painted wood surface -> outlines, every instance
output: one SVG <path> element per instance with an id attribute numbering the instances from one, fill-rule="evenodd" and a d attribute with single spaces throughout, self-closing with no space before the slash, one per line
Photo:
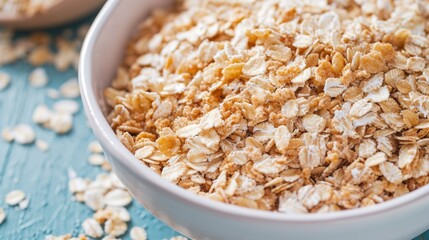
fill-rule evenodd
<path id="1" fill-rule="evenodd" d="M 100 168 L 88 164 L 87 159 L 90 153 L 87 149 L 88 143 L 95 139 L 86 122 L 81 103 L 78 98 L 81 108 L 74 120 L 74 126 L 72 132 L 63 136 L 58 135 L 32 123 L 31 118 L 32 113 L 37 104 L 44 103 L 51 107 L 54 101 L 46 96 L 47 88 L 53 88 L 57 89 L 64 81 L 77 76 L 76 71 L 57 72 L 52 66 L 42 66 L 47 70 L 50 81 L 47 87 L 38 89 L 30 87 L 27 80 L 28 74 L 33 68 L 23 60 L 7 66 L 0 67 L 0 71 L 7 71 L 13 78 L 8 88 L 0 92 L 0 129 L 22 123 L 32 124 L 38 138 L 48 142 L 50 146 L 49 152 L 41 152 L 35 145 L 23 146 L 14 143 L 10 144 L 0 140 L 0 206 L 7 211 L 7 219 L 0 227 L 0 240 L 37 239 L 42 239 L 47 235 L 59 235 L 71 233 L 75 236 L 82 232 L 80 225 L 83 220 L 92 215 L 92 211 L 83 204 L 73 201 L 68 190 L 68 172 L 71 168 L 81 177 L 94 178 L 97 173 L 101 172 Z M 173 230 L 155 218 L 142 207 L 134 201 L 129 209 L 132 216 L 131 226 L 145 226 L 149 236 L 149 240 L 165 239 L 177 235 Z M 21 189 L 25 191 L 30 199 L 30 206 L 25 210 L 7 206 L 4 202 L 5 195 L 12 189 Z M 65 28 L 59 28 L 48 31 L 54 36 L 61 33 Z M 429 239 L 429 231 L 416 239 Z M 76 28 L 82 21 L 67 27 Z M 122 238 L 129 239 L 129 232 Z M 92 18 L 83 21 L 90 22 Z"/>
<path id="2" fill-rule="evenodd" d="M 54 67 L 49 65 L 43 66 L 47 71 L 49 78 L 49 85 L 43 88 L 32 88 L 28 83 L 27 76 L 33 68 L 23 60 L 10 65 L 0 67 L 0 71 L 4 71 L 10 74 L 12 78 L 9 87 L 0 92 L 0 129 L 22 123 L 32 124 L 38 138 L 49 143 L 50 149 L 46 152 L 42 152 L 33 145 L 24 146 L 14 143 L 9 144 L 0 139 L 0 207 L 4 208 L 7 213 L 7 219 L 0 227 L 0 240 L 37 239 L 43 239 L 47 235 L 59 235 L 71 233 L 75 236 L 82 232 L 80 225 L 83 220 L 92 215 L 92 211 L 83 204 L 73 201 L 68 189 L 68 170 L 73 169 L 79 176 L 93 179 L 102 170 L 98 167 L 90 165 L 87 161 L 89 154 L 88 143 L 96 139 L 87 124 L 80 99 L 76 99 L 79 103 L 81 108 L 78 114 L 74 117 L 74 126 L 72 131 L 68 134 L 61 136 L 32 123 L 31 118 L 34 108 L 39 104 L 44 103 L 51 107 L 55 101 L 46 96 L 48 88 L 58 89 L 63 82 L 77 76 L 76 71 L 71 69 L 65 72 L 57 72 Z M 145 226 L 148 233 L 149 239 L 167 239 L 178 234 L 147 212 L 144 208 L 133 202 L 128 209 L 132 216 L 131 226 Z M 27 210 L 7 206 L 4 202 L 5 195 L 12 189 L 23 189 L 31 201 Z M 48 31 L 54 36 L 61 33 L 64 29 L 60 28 Z M 82 22 L 70 26 L 73 30 Z M 129 239 L 129 232 L 122 238 Z M 90 23 L 92 18 L 85 20 Z M 19 35 L 26 35 L 26 32 Z"/>

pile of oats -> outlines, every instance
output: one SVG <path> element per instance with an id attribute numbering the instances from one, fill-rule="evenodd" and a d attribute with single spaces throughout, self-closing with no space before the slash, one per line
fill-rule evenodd
<path id="1" fill-rule="evenodd" d="M 176 11 L 155 11 L 152 16 L 142 24 L 140 33 L 127 48 L 126 58 L 110 88 L 105 90 L 105 96 L 112 109 L 108 119 L 120 140 L 139 159 L 164 178 L 192 192 L 219 201 L 251 208 L 289 213 L 328 212 L 369 206 L 403 195 L 428 183 L 429 163 L 429 64 L 429 2 L 413 0 L 352 1 L 236 0 L 232 1 L 220 0 L 204 1 L 188 0 L 179 2 Z"/>
<path id="2" fill-rule="evenodd" d="M 2 12 L 10 14 L 23 15 L 31 16 L 36 14 L 41 13 L 58 2 L 58 0 L 0 0 L 0 13 Z"/>
<path id="3" fill-rule="evenodd" d="M 34 88 L 45 88 L 49 81 L 49 76 L 43 65 L 48 64 L 52 64 L 59 71 L 65 71 L 73 67 L 76 71 L 78 66 L 80 48 L 83 40 L 90 25 L 83 25 L 74 33 L 71 29 L 67 29 L 53 39 L 49 34 L 42 32 L 35 32 L 26 37 L 16 38 L 14 31 L 0 30 L 0 66 L 13 63 L 19 60 L 25 59 L 30 64 L 35 67 L 28 75 L 28 81 L 30 86 Z M 78 81 L 76 78 L 72 78 L 62 83 L 59 89 L 46 89 L 46 95 L 51 99 L 65 98 L 55 102 L 50 110 L 46 104 L 40 104 L 34 109 L 32 119 L 35 124 L 38 124 L 58 134 L 65 134 L 71 131 L 73 127 L 73 117 L 80 109 L 79 103 L 74 100 L 80 96 Z M 36 146 L 42 151 L 47 151 L 49 148 L 49 143 L 36 138 L 33 128 L 27 124 L 20 124 L 12 128 L 7 127 L 2 130 L 1 135 L 4 140 L 8 142 L 14 141 L 20 144 L 31 144 L 35 142 Z M 12 83 L 10 75 L 5 72 L 0 72 L 0 91 L 4 90 Z"/>
<path id="4" fill-rule="evenodd" d="M 83 231 L 78 237 L 72 237 L 72 233 L 59 236 L 47 235 L 44 240 L 86 240 L 90 238 L 95 238 L 105 240 L 114 240 L 124 236 L 128 230 L 131 220 L 131 216 L 127 209 L 134 199 L 123 184 L 111 169 L 109 162 L 104 158 L 103 151 L 100 144 L 95 140 L 88 145 L 88 149 L 91 154 L 88 160 L 91 165 L 99 165 L 103 170 L 108 171 L 99 173 L 94 180 L 87 178 L 78 177 L 76 172 L 70 168 L 69 173 L 69 178 L 68 189 L 73 196 L 71 200 L 83 203 L 89 208 L 94 211 L 92 217 L 87 218 L 80 224 Z M 133 226 L 129 233 L 131 240 L 147 240 L 148 236 L 145 227 Z M 170 238 L 170 240 L 187 240 L 187 238 L 180 236 Z M 91 159 L 97 156 L 98 162 L 95 164 Z M 0 223 L 1 223 L 2 213 L 0 208 Z"/>
<path id="5" fill-rule="evenodd" d="M 14 32 L 10 30 L 0 30 L 0 50 L 2 53 L 0 56 L 0 66 L 16 62 L 18 60 L 24 59 L 34 67 L 38 67 L 29 76 L 30 85 L 34 87 L 44 87 L 48 81 L 45 70 L 39 66 L 46 64 L 53 64 L 58 71 L 65 71 L 72 67 L 77 71 L 79 59 L 79 52 L 84 38 L 89 28 L 89 25 L 83 25 L 77 30 L 76 34 L 70 29 L 66 29 L 59 35 L 53 38 L 48 34 L 44 32 L 35 32 L 26 37 L 16 37 Z M 0 83 L 6 82 L 4 73 L 0 73 Z"/>

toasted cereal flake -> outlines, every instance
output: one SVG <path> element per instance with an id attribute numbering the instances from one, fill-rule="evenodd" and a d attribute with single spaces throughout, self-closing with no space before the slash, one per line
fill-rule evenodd
<path id="1" fill-rule="evenodd" d="M 256 139 L 261 142 L 268 142 L 272 137 L 276 130 L 274 126 L 268 122 L 264 122 L 255 126 L 253 130 L 253 134 Z"/>
<path id="2" fill-rule="evenodd" d="M 167 166 L 163 168 L 161 173 L 161 177 L 171 182 L 177 182 L 183 175 L 187 169 L 187 167 L 185 163 L 181 162 L 177 162 L 177 163 Z"/>
<path id="3" fill-rule="evenodd" d="M 374 155 L 376 152 L 377 151 L 376 146 L 377 146 L 375 141 L 371 139 L 365 139 L 359 146 L 359 156 L 363 158 L 368 158 Z"/>
<path id="4" fill-rule="evenodd" d="M 56 112 L 61 112 L 69 114 L 73 114 L 72 115 L 78 112 L 79 110 L 79 105 L 76 101 L 70 100 L 61 100 L 54 103 L 53 108 Z"/>
<path id="5" fill-rule="evenodd" d="M 1 91 L 7 88 L 10 83 L 10 75 L 4 72 L 0 72 L 0 91 Z"/>
<path id="6" fill-rule="evenodd" d="M 67 81 L 59 87 L 61 88 L 59 89 L 62 95 L 63 96 L 67 98 L 76 98 L 80 96 L 80 92 L 78 83 L 77 79 L 74 78 Z"/>
<path id="7" fill-rule="evenodd" d="M 5 221 L 6 217 L 6 213 L 3 208 L 0 208 L 0 225 Z"/>
<path id="8" fill-rule="evenodd" d="M 39 124 L 44 124 L 48 122 L 51 118 L 53 113 L 52 112 L 45 104 L 41 104 L 37 105 L 33 112 L 32 119 L 33 122 Z"/>
<path id="9" fill-rule="evenodd" d="M 199 125 L 201 126 L 201 129 L 206 130 L 214 127 L 218 127 L 221 126 L 222 122 L 222 116 L 220 110 L 217 108 L 216 108 L 206 114 L 202 117 Z"/>
<path id="10" fill-rule="evenodd" d="M 105 197 L 105 201 L 108 206 L 126 206 L 131 203 L 132 199 L 133 199 L 131 195 L 128 191 L 121 189 L 114 189 L 106 194 Z"/>
<path id="11" fill-rule="evenodd" d="M 429 128 L 429 120 L 424 120 L 422 121 L 415 126 L 416 129 L 424 129 Z"/>
<path id="12" fill-rule="evenodd" d="M 279 126 L 276 130 L 274 136 L 275 143 L 277 148 L 280 152 L 284 152 L 286 151 L 289 144 L 290 138 L 291 138 L 291 134 L 287 127 L 283 126 Z"/>
<path id="13" fill-rule="evenodd" d="M 177 136 L 181 138 L 189 138 L 198 135 L 201 131 L 202 129 L 199 124 L 192 124 L 177 130 Z"/>
<path id="14" fill-rule="evenodd" d="M 370 167 L 372 167 L 380 164 L 386 161 L 387 159 L 387 157 L 385 153 L 383 152 L 377 152 L 377 153 L 370 157 L 366 159 L 365 164 L 365 166 Z"/>
<path id="15" fill-rule="evenodd" d="M 276 174 L 284 170 L 284 166 L 282 166 L 279 162 L 277 158 L 268 156 L 264 156 L 262 160 L 254 164 L 253 169 L 254 169 L 264 174 Z"/>
<path id="16" fill-rule="evenodd" d="M 29 144 L 34 142 L 36 137 L 36 135 L 33 129 L 30 125 L 26 124 L 19 124 L 13 128 L 12 133 L 14 137 L 15 142 L 19 143 L 20 144 Z"/>
<path id="17" fill-rule="evenodd" d="M 55 132 L 59 134 L 65 134 L 69 132 L 72 129 L 73 125 L 73 120 L 72 116 L 68 113 L 60 112 L 56 113 L 54 113 L 49 120 L 48 126 L 51 129 Z"/>
<path id="18" fill-rule="evenodd" d="M 363 88 L 363 91 L 367 93 L 375 90 L 381 87 L 383 83 L 384 78 L 383 73 L 379 73 L 374 75 L 368 80 L 368 81 Z"/>
<path id="19" fill-rule="evenodd" d="M 92 165 L 97 165 L 97 166 L 101 165 L 106 161 L 105 157 L 101 154 L 91 154 L 88 159 L 88 162 Z"/>
<path id="20" fill-rule="evenodd" d="M 127 230 L 127 224 L 119 218 L 114 218 L 106 221 L 105 224 L 104 229 L 106 233 L 112 236 L 117 237 L 123 235 Z"/>
<path id="21" fill-rule="evenodd" d="M 49 146 L 48 142 L 45 141 L 40 139 L 37 139 L 35 143 L 36 147 L 43 152 L 45 152 L 49 150 Z"/>
<path id="22" fill-rule="evenodd" d="M 407 67 L 411 70 L 415 72 L 422 72 L 424 69 L 426 65 L 426 61 L 422 58 L 420 57 L 412 57 L 407 59 Z"/>
<path id="23" fill-rule="evenodd" d="M 102 153 L 103 151 L 103 150 L 99 142 L 97 141 L 94 141 L 90 142 L 88 146 L 88 150 L 92 153 Z"/>
<path id="24" fill-rule="evenodd" d="M 18 204 L 26 198 L 26 195 L 24 191 L 17 189 L 18 190 L 13 190 L 8 193 L 7 194 L 5 198 L 5 203 L 9 205 L 13 206 Z"/>
<path id="25" fill-rule="evenodd" d="M 299 111 L 299 106 L 297 100 L 288 100 L 283 106 L 281 111 L 282 115 L 283 115 L 287 118 L 292 118 L 297 116 Z"/>
<path id="26" fill-rule="evenodd" d="M 98 238 L 102 237 L 104 233 L 102 228 L 98 222 L 92 218 L 88 218 L 83 221 L 82 225 L 83 231 L 84 229 L 85 234 L 93 238 Z"/>
<path id="27" fill-rule="evenodd" d="M 326 122 L 323 118 L 317 115 L 313 114 L 308 114 L 304 116 L 303 121 L 303 126 L 305 129 L 307 131 L 311 133 L 318 133 L 322 132 L 325 128 Z"/>
<path id="28" fill-rule="evenodd" d="M 306 207 L 299 201 L 296 193 L 291 193 L 287 191 L 285 191 L 283 196 L 280 198 L 279 207 L 279 212 L 288 213 L 296 213 L 298 214 L 303 213 L 307 213 L 308 211 Z"/>
<path id="29" fill-rule="evenodd" d="M 297 48 L 306 48 L 310 47 L 313 43 L 313 38 L 311 36 L 305 35 L 299 35 L 295 36 L 295 37 L 292 45 Z"/>
<path id="30" fill-rule="evenodd" d="M 306 69 L 290 81 L 293 83 L 302 84 L 309 80 L 312 74 L 313 70 L 310 68 L 308 68 Z"/>
<path id="31" fill-rule="evenodd" d="M 385 101 L 389 98 L 389 94 L 390 94 L 388 89 L 387 86 L 384 86 L 380 88 L 371 92 L 367 95 L 367 98 L 372 101 L 378 103 L 384 101 Z"/>
<path id="32" fill-rule="evenodd" d="M 324 90 L 325 94 L 326 94 L 331 97 L 336 97 L 343 93 L 347 88 L 347 87 L 343 85 L 341 80 L 338 78 L 328 78 L 325 83 Z"/>
<path id="33" fill-rule="evenodd" d="M 398 167 L 403 168 L 408 165 L 413 161 L 417 154 L 418 150 L 418 145 L 414 144 L 412 145 L 408 145 L 401 147 L 400 151 L 399 152 Z"/>
<path id="34" fill-rule="evenodd" d="M 43 87 L 47 85 L 48 81 L 48 76 L 44 68 L 35 68 L 29 75 L 28 80 L 31 86 L 34 87 L 38 88 L 39 87 Z"/>
<path id="35" fill-rule="evenodd" d="M 131 228 L 130 234 L 130 238 L 133 240 L 147 240 L 147 234 L 144 228 L 135 226 L 136 227 Z"/>
<path id="36" fill-rule="evenodd" d="M 292 52 L 290 48 L 283 45 L 271 45 L 267 50 L 267 55 L 273 59 L 278 61 L 287 62 L 291 59 L 292 55 Z"/>
<path id="37" fill-rule="evenodd" d="M 368 113 L 373 107 L 373 103 L 368 101 L 367 99 L 362 99 L 354 103 L 350 109 L 349 115 L 356 117 L 361 117 Z"/>
<path id="38" fill-rule="evenodd" d="M 265 56 L 261 54 L 256 54 L 256 55 L 250 58 L 248 62 L 244 65 L 242 70 L 244 74 L 248 75 L 249 76 L 255 76 L 265 74 L 266 70 L 266 67 Z"/>
<path id="39" fill-rule="evenodd" d="M 155 149 L 155 147 L 150 145 L 148 145 L 136 150 L 135 154 L 136 158 L 140 159 L 141 160 L 145 159 L 152 155 Z"/>
<path id="40" fill-rule="evenodd" d="M 400 170 L 397 166 L 390 162 L 384 162 L 379 165 L 379 168 L 384 177 L 390 182 L 394 184 L 398 184 L 402 182 L 403 179 L 402 174 Z"/>

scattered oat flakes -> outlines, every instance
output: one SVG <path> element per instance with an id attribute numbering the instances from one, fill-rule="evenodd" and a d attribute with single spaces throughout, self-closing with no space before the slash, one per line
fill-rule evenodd
<path id="1" fill-rule="evenodd" d="M 84 193 L 84 201 L 86 205 L 90 208 L 95 211 L 101 209 L 105 206 L 104 191 L 104 189 L 102 188 L 89 188 L 91 189 L 87 189 Z"/>
<path id="2" fill-rule="evenodd" d="M 61 95 L 59 91 L 55 89 L 49 88 L 46 93 L 49 98 L 54 99 L 58 99 Z"/>
<path id="3" fill-rule="evenodd" d="M 114 189 L 106 194 L 105 197 L 106 204 L 109 206 L 118 207 L 122 206 L 126 206 L 131 203 L 132 199 L 133 199 L 131 195 L 128 191 L 121 189 Z"/>
<path id="4" fill-rule="evenodd" d="M 151 156 L 153 153 L 156 147 L 148 145 L 136 150 L 135 155 L 137 159 L 143 160 Z"/>
<path id="5" fill-rule="evenodd" d="M 27 196 L 23 201 L 19 202 L 18 207 L 19 205 L 19 209 L 24 210 L 28 208 L 30 201 L 30 200 Z"/>
<path id="6" fill-rule="evenodd" d="M 88 162 L 92 165 L 98 165 L 98 166 L 103 164 L 106 160 L 104 156 L 101 154 L 91 154 L 88 159 Z"/>
<path id="7" fill-rule="evenodd" d="M 48 76 L 44 68 L 35 68 L 29 75 L 28 80 L 31 86 L 39 88 L 39 87 L 43 87 L 47 85 L 48 81 Z"/>
<path id="8" fill-rule="evenodd" d="M 59 134 L 65 134 L 69 132 L 72 129 L 73 125 L 73 119 L 71 114 L 62 112 L 58 112 L 60 113 L 54 113 L 49 120 L 49 121 L 47 126 L 55 132 Z"/>
<path id="9" fill-rule="evenodd" d="M 51 63 L 52 60 L 54 55 L 53 54 L 49 48 L 49 47 L 45 45 L 41 45 L 34 48 L 29 54 L 27 58 L 28 62 L 32 65 L 35 66 L 39 66 L 44 64 Z"/>
<path id="10" fill-rule="evenodd" d="M 407 165 L 408 165 L 413 161 L 417 154 L 419 147 L 415 144 L 412 145 L 407 145 L 402 147 L 399 152 L 398 167 L 403 168 Z"/>
<path id="11" fill-rule="evenodd" d="M 325 82 L 324 90 L 325 94 L 329 95 L 331 97 L 336 97 L 343 93 L 347 88 L 346 86 L 342 84 L 342 81 L 338 78 L 328 78 Z"/>
<path id="12" fill-rule="evenodd" d="M 10 75 L 4 72 L 0 72 L 0 91 L 1 91 L 7 88 L 10 83 Z"/>
<path id="13" fill-rule="evenodd" d="M 111 219 L 110 219 L 105 222 L 104 229 L 106 233 L 112 236 L 117 237 L 122 235 L 126 232 L 128 228 L 126 223 L 119 218 L 115 218 L 115 217 Z"/>
<path id="14" fill-rule="evenodd" d="M 18 204 L 26 198 L 26 195 L 24 191 L 20 190 L 13 190 L 8 193 L 7 194 L 5 198 L 5 203 L 9 205 L 13 206 Z"/>
<path id="15" fill-rule="evenodd" d="M 139 227 L 135 226 L 136 227 L 131 228 L 130 235 L 131 240 L 147 240 L 147 234 L 144 228 L 143 227 Z"/>
<path id="16" fill-rule="evenodd" d="M 102 237 L 104 233 L 102 228 L 98 222 L 92 218 L 88 218 L 84 220 L 82 224 L 82 227 L 86 235 L 87 235 L 94 238 L 98 238 Z"/>
<path id="17" fill-rule="evenodd" d="M 387 158 L 386 154 L 382 152 L 379 152 L 366 159 L 365 164 L 365 166 L 372 167 L 380 164 L 386 161 L 387 159 Z"/>
<path id="18" fill-rule="evenodd" d="M 36 147 L 43 152 L 45 152 L 49 150 L 49 143 L 43 140 L 37 139 L 35 143 Z"/>
<path id="19" fill-rule="evenodd" d="M 67 98 L 76 98 L 80 96 L 80 92 L 78 83 L 77 79 L 74 79 L 74 78 L 67 81 L 63 84 L 61 85 L 59 90 L 62 95 L 63 96 Z"/>
<path id="20" fill-rule="evenodd" d="M 69 191 L 72 193 L 84 192 L 87 188 L 88 186 L 88 182 L 85 180 L 81 178 L 79 178 L 73 177 L 75 178 L 71 178 L 68 185 Z"/>
<path id="21" fill-rule="evenodd" d="M 98 153 L 98 154 L 103 152 L 103 150 L 99 142 L 97 141 L 93 141 L 91 142 L 90 142 L 88 146 L 88 150 L 92 153 Z"/>
<path id="22" fill-rule="evenodd" d="M 3 208 L 0 208 L 0 225 L 5 221 L 6 217 L 6 213 Z"/>
<path id="23" fill-rule="evenodd" d="M 76 101 L 70 100 L 61 100 L 54 103 L 53 108 L 56 112 L 61 113 L 71 114 L 72 115 L 78 112 L 79 110 L 79 105 Z"/>
<path id="24" fill-rule="evenodd" d="M 6 142 L 10 142 L 14 140 L 14 135 L 12 131 L 13 130 L 7 127 L 3 129 L 1 135 L 2 133 L 2 137 Z"/>
<path id="25" fill-rule="evenodd" d="M 41 104 L 37 105 L 33 112 L 32 119 L 33 122 L 39 124 L 44 124 L 48 123 L 51 118 L 53 113 L 52 112 L 45 104 Z"/>
<path id="26" fill-rule="evenodd" d="M 36 137 L 36 135 L 33 129 L 30 125 L 24 124 L 20 124 L 16 126 L 15 126 L 12 131 L 14 141 L 20 144 L 29 144 L 34 142 Z"/>
<path id="27" fill-rule="evenodd" d="M 403 178 L 402 179 L 402 174 L 400 170 L 397 166 L 390 162 L 384 162 L 380 164 L 380 170 L 384 177 L 390 182 L 394 184 L 398 184 L 402 182 Z"/>

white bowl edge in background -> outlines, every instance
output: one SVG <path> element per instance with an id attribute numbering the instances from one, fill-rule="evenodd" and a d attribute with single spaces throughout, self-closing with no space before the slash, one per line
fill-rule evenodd
<path id="1" fill-rule="evenodd" d="M 100 107 L 103 107 L 102 90 L 109 85 L 116 72 L 117 67 L 122 60 L 126 44 L 140 22 L 154 7 L 167 5 L 168 0 L 147 0 L 143 1 L 127 0 L 109 0 L 97 17 L 87 36 L 82 50 L 79 76 L 84 107 L 91 126 L 113 166 L 114 171 L 140 203 L 146 207 L 149 211 L 175 229 L 194 239 L 275 239 L 307 239 L 316 238 L 320 240 L 345 239 L 351 240 L 355 239 L 400 240 L 415 237 L 429 227 L 429 186 L 423 187 L 409 194 L 375 206 L 332 213 L 299 215 L 292 215 L 248 209 L 205 199 L 164 180 L 135 158 L 118 140 L 106 120 Z"/>

